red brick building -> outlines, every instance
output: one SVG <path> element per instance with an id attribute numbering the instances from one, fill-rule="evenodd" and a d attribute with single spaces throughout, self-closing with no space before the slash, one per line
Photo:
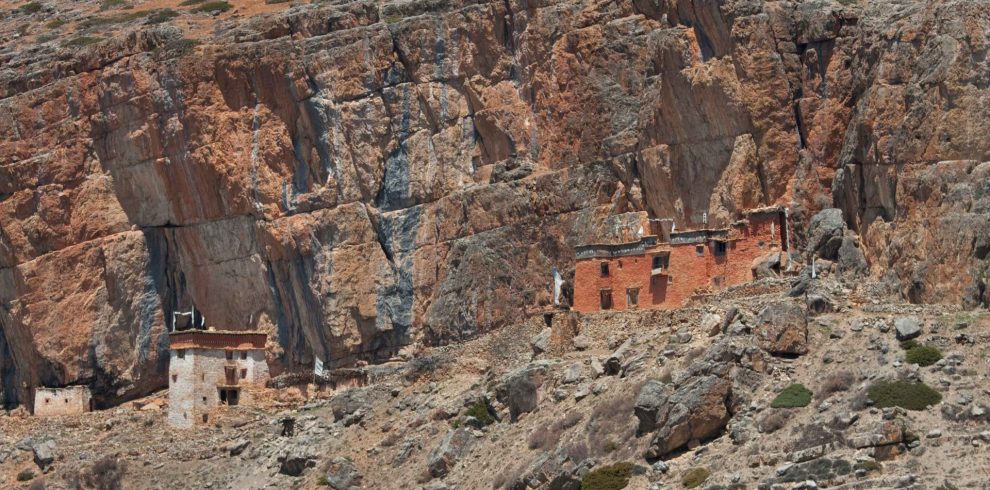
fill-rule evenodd
<path id="1" fill-rule="evenodd" d="M 753 280 L 753 262 L 769 254 L 787 251 L 787 220 L 784 208 L 774 207 L 747 211 L 743 218 L 727 228 L 667 231 L 659 222 L 651 221 L 642 227 L 652 233 L 630 243 L 582 245 L 576 248 L 576 258 L 573 308 L 581 313 L 607 309 L 648 308 L 676 308 L 696 294 L 718 290 Z"/>

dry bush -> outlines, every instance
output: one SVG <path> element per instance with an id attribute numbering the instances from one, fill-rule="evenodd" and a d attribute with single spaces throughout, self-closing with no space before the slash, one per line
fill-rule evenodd
<path id="1" fill-rule="evenodd" d="M 588 445 L 581 441 L 577 441 L 567 445 L 564 449 L 569 460 L 577 464 L 587 459 L 590 455 Z"/>
<path id="2" fill-rule="evenodd" d="M 582 415 L 576 411 L 570 411 L 564 417 L 553 422 L 543 427 L 539 427 L 532 432 L 528 438 L 528 445 L 529 449 L 542 449 L 556 446 L 560 439 L 563 432 L 577 425 L 582 419 Z"/>
<path id="3" fill-rule="evenodd" d="M 760 420 L 759 425 L 760 431 L 767 434 L 772 433 L 782 428 L 786 425 L 789 416 L 788 412 L 779 410 L 772 410 Z"/>
<path id="4" fill-rule="evenodd" d="M 850 371 L 841 371 L 839 372 L 830 374 L 825 377 L 817 393 L 817 397 L 820 401 L 826 399 L 833 394 L 842 391 L 848 391 L 855 382 L 855 377 Z"/>
<path id="5" fill-rule="evenodd" d="M 516 483 L 521 479 L 521 475 L 524 469 L 524 464 L 522 464 L 517 466 L 509 465 L 497 474 L 493 481 L 492 489 L 511 489 L 516 487 Z"/>
<path id="6" fill-rule="evenodd" d="M 80 482 L 87 488 L 94 488 L 98 490 L 120 490 L 124 488 L 122 484 L 123 476 L 126 469 L 126 463 L 112 456 L 106 456 L 96 461 L 91 468 L 80 475 Z"/>
<path id="7" fill-rule="evenodd" d="M 636 430 L 638 426 L 638 422 L 634 415 L 635 394 L 640 387 L 636 386 L 619 392 L 611 399 L 601 401 L 593 410 L 586 428 L 588 439 L 592 446 L 592 454 L 598 458 L 614 451 L 617 447 L 616 441 L 632 441 L 636 439 Z"/>

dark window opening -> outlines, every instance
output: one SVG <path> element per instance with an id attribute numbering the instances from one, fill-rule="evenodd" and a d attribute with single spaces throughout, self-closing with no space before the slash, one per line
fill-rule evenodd
<path id="1" fill-rule="evenodd" d="M 725 256 L 727 251 L 727 242 L 715 241 L 714 244 L 714 256 Z"/>
<path id="2" fill-rule="evenodd" d="M 240 355 L 240 359 L 242 360 L 246 360 L 247 358 L 247 351 L 242 351 Z"/>
<path id="3" fill-rule="evenodd" d="M 704 251 L 705 247 L 702 245 L 697 245 L 696 248 L 696 255 L 699 256 L 704 256 Z"/>
<path id="4" fill-rule="evenodd" d="M 203 414 L 202 417 L 202 421 L 203 423 L 207 423 L 209 420 L 209 415 L 207 414 Z"/>
<path id="5" fill-rule="evenodd" d="M 601 272 L 601 276 L 604 277 L 608 277 L 609 275 L 609 264 L 606 262 L 601 262 L 600 266 Z"/>
<path id="6" fill-rule="evenodd" d="M 180 359 L 184 359 L 185 357 L 185 349 L 179 349 L 177 352 L 177 357 Z"/>
<path id="7" fill-rule="evenodd" d="M 224 405 L 233 406 L 238 405 L 239 399 L 239 390 L 235 389 L 220 389 L 219 391 L 220 403 Z"/>
<path id="8" fill-rule="evenodd" d="M 177 376 L 178 375 L 174 374 L 170 377 L 172 378 L 172 382 L 177 382 Z"/>
<path id="9" fill-rule="evenodd" d="M 246 379 L 247 375 L 247 369 L 241 369 L 240 375 L 241 379 Z"/>
<path id="10" fill-rule="evenodd" d="M 600 299 L 601 309 L 607 310 L 612 308 L 612 293 L 610 289 L 604 289 L 600 291 Z"/>
<path id="11" fill-rule="evenodd" d="M 203 396 L 202 399 L 203 404 L 206 404 L 207 402 L 207 397 L 205 396 Z"/>
<path id="12" fill-rule="evenodd" d="M 639 288 L 629 288 L 626 290 L 627 300 L 627 305 L 630 307 L 634 307 L 638 306 L 638 302 Z"/>
<path id="13" fill-rule="evenodd" d="M 713 279 L 713 283 L 715 287 L 720 288 L 723 286 L 724 278 L 723 276 L 715 276 Z"/>
<path id="14" fill-rule="evenodd" d="M 233 351 L 227 350 L 225 353 L 226 359 L 229 360 L 233 360 Z"/>
<path id="15" fill-rule="evenodd" d="M 237 384 L 236 373 L 236 367 L 225 367 L 225 376 L 227 385 L 233 385 Z"/>
<path id="16" fill-rule="evenodd" d="M 652 261 L 652 269 L 667 269 L 669 266 L 669 255 L 664 254 L 662 255 L 657 255 L 653 256 Z"/>

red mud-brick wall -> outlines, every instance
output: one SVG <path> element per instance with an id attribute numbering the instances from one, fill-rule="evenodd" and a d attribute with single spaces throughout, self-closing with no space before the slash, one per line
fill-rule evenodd
<path id="1" fill-rule="evenodd" d="M 638 301 L 640 306 L 649 305 L 649 298 L 651 294 L 649 287 L 652 262 L 650 256 L 642 255 L 635 255 L 613 258 L 594 258 L 578 260 L 575 267 L 574 309 L 581 312 L 600 311 L 600 290 L 604 288 L 611 288 L 613 309 L 626 309 L 626 288 L 640 288 Z M 600 271 L 601 262 L 607 262 L 609 266 L 609 273 L 608 277 L 602 277 Z"/>
<path id="2" fill-rule="evenodd" d="M 752 264 L 755 259 L 771 252 L 781 252 L 786 239 L 783 220 L 780 212 L 754 214 L 749 216 L 748 225 L 734 228 L 724 256 L 715 256 L 714 241 L 673 245 L 663 245 L 644 254 L 614 258 L 592 258 L 579 260 L 575 266 L 574 309 L 581 312 L 600 311 L 600 290 L 607 287 L 612 290 L 613 310 L 627 309 L 626 288 L 639 288 L 639 307 L 675 308 L 681 306 L 695 294 L 709 290 L 713 291 L 752 281 Z M 669 250 L 669 265 L 665 273 L 651 280 L 653 252 Z M 609 263 L 609 275 L 602 278 L 599 267 L 602 262 Z M 697 249 L 701 245 L 704 254 L 698 256 Z M 722 278 L 717 286 L 715 278 Z"/>

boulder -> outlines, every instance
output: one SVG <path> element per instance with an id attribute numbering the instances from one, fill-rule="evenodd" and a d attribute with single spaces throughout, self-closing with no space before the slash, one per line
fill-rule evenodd
<path id="1" fill-rule="evenodd" d="M 566 384 L 571 384 L 579 382 L 583 378 L 584 370 L 584 366 L 579 362 L 575 362 L 566 368 L 561 378 L 561 383 Z"/>
<path id="2" fill-rule="evenodd" d="M 370 407 L 367 389 L 355 388 L 344 391 L 330 399 L 329 405 L 334 415 L 335 421 L 342 421 L 345 426 L 349 426 L 361 420 Z"/>
<path id="3" fill-rule="evenodd" d="M 838 272 L 845 275 L 858 276 L 864 274 L 868 271 L 868 263 L 864 254 L 855 239 L 851 237 L 844 237 L 837 253 Z"/>
<path id="4" fill-rule="evenodd" d="M 520 414 L 530 412 L 538 406 L 539 400 L 539 388 L 543 382 L 550 364 L 545 361 L 538 361 L 513 371 L 505 375 L 502 380 L 496 387 L 495 394 L 497 400 L 509 408 L 511 421 L 515 422 Z"/>
<path id="5" fill-rule="evenodd" d="M 816 294 L 812 294 L 807 296 L 807 310 L 815 314 L 820 314 L 834 312 L 836 307 L 832 299 L 826 296 Z"/>
<path id="6" fill-rule="evenodd" d="M 331 460 L 326 472 L 326 478 L 327 486 L 333 490 L 360 490 L 363 477 L 352 460 L 340 457 L 336 457 Z"/>
<path id="7" fill-rule="evenodd" d="M 774 278 L 779 276 L 781 265 L 781 256 L 780 252 L 771 252 L 758 257 L 754 259 L 751 266 L 751 270 L 755 279 Z"/>
<path id="8" fill-rule="evenodd" d="M 432 477 L 441 478 L 447 475 L 461 457 L 466 454 L 474 440 L 473 436 L 467 429 L 459 428 L 448 432 L 441 442 L 432 452 L 428 460 L 428 469 Z"/>
<path id="9" fill-rule="evenodd" d="M 32 451 L 35 464 L 43 471 L 47 472 L 50 467 L 55 461 L 56 444 L 51 439 L 38 442 L 32 442 L 30 447 Z"/>
<path id="10" fill-rule="evenodd" d="M 839 249 L 842 244 L 845 227 L 845 222 L 841 210 L 836 208 L 829 208 L 821 211 L 811 218 L 808 229 L 808 239 L 807 246 L 809 251 L 823 258 L 832 260 L 837 257 Z"/>
<path id="11" fill-rule="evenodd" d="M 903 341 L 915 338 L 920 336 L 922 327 L 921 322 L 918 318 L 911 316 L 913 317 L 903 317 L 896 320 L 894 325 L 896 337 L 899 341 Z"/>
<path id="12" fill-rule="evenodd" d="M 711 313 L 706 313 L 701 316 L 700 322 L 701 330 L 711 337 L 717 335 L 722 332 L 723 320 L 719 315 Z"/>
<path id="13" fill-rule="evenodd" d="M 548 351 L 549 350 L 552 333 L 552 329 L 550 327 L 545 328 L 539 333 L 531 338 L 530 343 L 535 356 Z"/>
<path id="14" fill-rule="evenodd" d="M 802 355 L 808 352 L 807 318 L 805 309 L 791 301 L 780 301 L 766 306 L 758 315 L 753 331 L 759 346 L 768 352 L 775 355 Z"/>
<path id="15" fill-rule="evenodd" d="M 626 361 L 633 356 L 635 352 L 632 346 L 633 342 L 631 338 L 621 344 L 604 362 L 604 374 L 609 375 L 618 375 Z"/>
<path id="16" fill-rule="evenodd" d="M 301 441 L 283 447 L 279 452 L 277 458 L 280 473 L 291 476 L 301 476 L 307 468 L 315 467 L 317 456 L 313 451 L 312 445 Z"/>
<path id="17" fill-rule="evenodd" d="M 658 402 L 658 407 L 654 424 L 657 428 L 645 455 L 651 459 L 664 457 L 685 446 L 694 446 L 704 440 L 717 436 L 730 419 L 730 402 L 732 391 L 732 384 L 729 380 L 716 376 L 699 376 L 678 387 L 673 393 Z"/>
<path id="18" fill-rule="evenodd" d="M 232 456 L 236 456 L 241 454 L 250 444 L 250 440 L 243 438 L 241 438 L 230 443 L 227 447 L 228 452 Z"/>
<path id="19" fill-rule="evenodd" d="M 642 386 L 635 402 L 634 408 L 634 412 L 639 421 L 639 425 L 637 431 L 637 435 L 653 432 L 657 427 L 657 415 L 670 393 L 670 388 L 664 383 L 658 380 L 648 380 Z"/>

